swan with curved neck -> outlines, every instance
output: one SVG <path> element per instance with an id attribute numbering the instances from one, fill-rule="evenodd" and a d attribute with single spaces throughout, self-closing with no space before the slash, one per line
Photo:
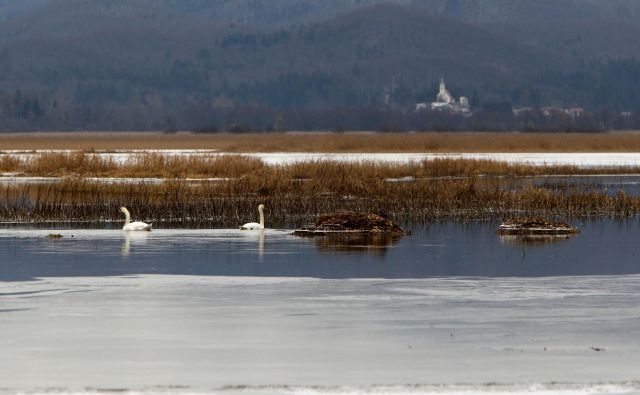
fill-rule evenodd
<path id="1" fill-rule="evenodd" d="M 131 217 L 129 211 L 125 207 L 121 207 L 120 210 L 125 216 L 125 223 L 122 230 L 129 231 L 151 231 L 152 227 L 152 224 L 147 224 L 143 222 L 131 222 Z"/>
<path id="2" fill-rule="evenodd" d="M 260 204 L 258 207 L 260 222 L 260 223 L 253 222 L 244 224 L 239 228 L 242 230 L 257 230 L 264 229 L 264 205 Z"/>

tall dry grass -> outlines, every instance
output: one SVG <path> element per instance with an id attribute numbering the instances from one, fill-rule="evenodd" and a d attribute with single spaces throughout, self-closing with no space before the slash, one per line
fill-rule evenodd
<path id="1" fill-rule="evenodd" d="M 311 161 L 275 166 L 268 166 L 258 158 L 231 154 L 208 156 L 172 156 L 157 154 L 136 154 L 121 163 L 108 156 L 79 152 L 72 153 L 44 153 L 18 157 L 6 155 L 0 157 L 0 172 L 15 173 L 26 176 L 91 177 L 153 177 L 169 179 L 200 178 L 234 178 L 251 176 L 268 177 L 283 177 L 287 179 L 349 179 L 360 180 L 411 177 L 417 178 L 434 177 L 513 176 L 527 176 L 551 174 L 559 175 L 640 173 L 640 168 L 621 167 L 614 168 L 583 169 L 573 166 L 533 166 L 525 164 L 511 164 L 500 161 L 444 158 L 403 164 L 366 161 L 351 163 L 329 161 Z"/>
<path id="2" fill-rule="evenodd" d="M 61 181 L 46 185 L 12 184 L 0 185 L 0 221 L 112 221 L 122 219 L 118 207 L 125 205 L 141 220 L 182 224 L 209 224 L 228 227 L 254 219 L 257 204 L 267 204 L 270 227 L 304 223 L 319 214 L 339 210 L 383 212 L 400 222 L 445 219 L 463 220 L 497 218 L 518 214 L 576 216 L 628 216 L 640 213 L 640 198 L 622 193 L 613 196 L 592 186 L 560 185 L 537 185 L 533 179 L 517 177 L 523 175 L 566 174 L 580 174 L 585 171 L 574 167 L 537 167 L 476 160 L 444 159 L 399 165 L 372 162 L 346 163 L 321 161 L 269 167 L 259 160 L 236 155 L 217 157 L 172 157 L 153 154 L 137 155 L 121 165 L 112 159 L 84 153 L 34 155 L 23 161 L 5 156 L 0 163 L 0 171 L 20 171 L 29 175 L 66 176 Z M 165 177 L 166 181 L 159 184 L 105 184 L 86 181 L 85 176 L 132 177 Z M 219 180 L 195 183 L 188 181 L 187 177 L 217 178 Z M 392 182 L 388 179 L 413 176 L 414 182 Z"/>
<path id="3" fill-rule="evenodd" d="M 600 191 L 575 187 L 564 189 L 537 187 L 530 180 L 464 179 L 443 179 L 412 183 L 388 183 L 378 179 L 361 179 L 344 173 L 342 178 L 318 178 L 305 181 L 292 179 L 277 173 L 264 178 L 258 174 L 237 179 L 199 184 L 177 181 L 159 184 L 109 185 L 70 179 L 49 185 L 0 185 L 0 221 L 113 221 L 122 219 L 118 208 L 123 205 L 128 206 L 138 219 L 184 225 L 210 224 L 215 226 L 234 227 L 240 223 L 255 219 L 257 204 L 264 203 L 267 207 L 268 226 L 273 227 L 303 224 L 320 214 L 340 210 L 383 212 L 399 222 L 422 222 L 443 219 L 463 220 L 501 218 L 515 215 L 576 216 L 628 216 L 640 213 L 640 197 L 620 193 L 612 196 Z"/>
<path id="4" fill-rule="evenodd" d="M 20 157 L 10 156 L 0 156 L 0 171 L 28 176 L 88 177 L 154 177 L 171 179 L 176 178 L 199 177 L 238 177 L 260 169 L 266 165 L 258 159 L 236 155 L 228 155 L 211 157 L 195 156 L 171 156 L 151 153 L 134 155 L 122 163 L 109 156 L 101 156 L 96 154 L 80 152 L 71 153 L 43 153 Z"/>
<path id="5" fill-rule="evenodd" d="M 285 134 L 263 135 L 224 135 L 217 137 L 220 150 L 231 152 L 412 152 L 440 153 L 497 152 L 640 152 L 640 132 L 576 134 L 538 133 L 485 133 L 481 132 L 465 133 L 400 133 L 383 134 L 379 133 L 315 134 Z"/>
<path id="6" fill-rule="evenodd" d="M 456 152 L 640 152 L 640 132 L 623 132 L 580 134 L 538 133 L 390 133 L 280 133 L 258 134 L 206 134 L 180 133 L 169 135 L 155 132 L 135 133 L 112 132 L 108 133 L 64 133 L 0 134 L 0 150 L 69 149 L 90 151 L 99 150 L 162 149 L 216 149 L 221 151 L 238 153 L 247 152 L 435 152 L 439 153 Z"/>

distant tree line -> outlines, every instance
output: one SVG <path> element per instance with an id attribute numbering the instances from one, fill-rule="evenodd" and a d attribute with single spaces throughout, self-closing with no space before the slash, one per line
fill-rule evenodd
<path id="1" fill-rule="evenodd" d="M 508 103 L 490 103 L 470 116 L 438 111 L 411 111 L 387 108 L 315 109 L 304 109 L 281 111 L 260 107 L 248 107 L 219 112 L 215 122 L 192 129 L 200 133 L 233 132 L 285 131 L 290 130 L 304 131 L 325 130 L 338 132 L 355 130 L 389 132 L 418 131 L 486 131 L 560 132 L 564 133 L 579 132 L 602 132 L 610 130 L 623 130 L 640 129 L 640 111 L 627 113 L 615 113 L 605 110 L 594 112 L 585 112 L 577 116 L 560 111 L 551 113 L 542 109 L 531 109 L 515 115 Z"/>
<path id="2" fill-rule="evenodd" d="M 543 105 L 542 100 L 545 99 L 547 103 L 555 99 L 553 104 L 572 103 L 588 108 L 604 108 L 614 111 L 629 111 L 635 109 L 640 109 L 640 62 L 637 58 L 613 60 L 605 62 L 593 62 L 583 65 L 580 69 L 571 71 L 548 71 L 539 73 L 534 77 L 533 86 L 538 87 L 532 91 L 537 95 L 533 101 L 519 100 L 519 104 L 526 104 Z M 518 97 L 512 95 L 511 100 L 515 102 Z M 541 91 L 546 93 L 543 98 Z"/>
<path id="3" fill-rule="evenodd" d="M 219 98 L 213 103 L 192 99 L 185 106 L 170 108 L 163 107 L 159 98 L 153 112 L 148 107 L 154 105 L 153 101 L 138 102 L 131 105 L 105 106 L 93 104 L 78 105 L 56 96 L 41 96 L 17 90 L 12 92 L 0 92 L 0 131 L 55 130 L 161 130 L 166 131 L 191 130 L 203 133 L 228 132 L 282 131 L 289 130 L 309 131 L 320 130 L 338 131 L 361 130 L 390 132 L 405 131 L 501 131 L 598 132 L 602 131 L 640 129 L 640 111 L 616 112 L 605 109 L 572 113 L 560 108 L 529 108 L 514 112 L 510 102 L 487 102 L 475 109 L 471 116 L 441 111 L 419 110 L 398 106 L 320 107 L 283 108 L 256 104 L 239 104 Z"/>
<path id="4" fill-rule="evenodd" d="M 640 129 L 638 118 L 640 106 L 640 60 L 628 59 L 585 65 L 580 71 L 538 73 L 531 87 L 496 94 L 499 88 L 483 90 L 470 85 L 454 86 L 454 92 L 465 93 L 470 97 L 473 113 L 472 117 L 431 111 L 415 112 L 415 102 L 433 101 L 438 83 L 434 81 L 422 87 L 411 87 L 400 78 L 389 83 L 356 88 L 352 81 L 333 74 L 321 72 L 287 73 L 268 79 L 243 82 L 212 87 L 202 82 L 208 78 L 194 61 L 175 61 L 168 69 L 166 78 L 150 75 L 141 80 L 123 73 L 116 81 L 107 77 L 112 71 L 106 70 L 103 79 L 78 78 L 78 73 L 65 69 L 50 71 L 52 78 L 63 78 L 74 82 L 59 87 L 47 88 L 34 83 L 24 84 L 25 88 L 0 89 L 0 131 L 45 130 L 207 130 L 228 131 L 257 130 L 446 130 L 599 131 L 617 129 Z M 546 113 L 541 108 L 549 105 L 582 107 L 587 110 L 578 116 L 558 112 Z M 513 114 L 511 107 L 528 106 L 531 110 Z M 207 63 L 210 55 L 203 51 L 199 56 L 201 62 Z"/>
<path id="5" fill-rule="evenodd" d="M 179 130 L 191 129 L 254 130 L 446 130 L 596 130 L 636 127 L 634 115 L 640 107 L 640 59 L 632 57 L 639 53 L 637 17 L 640 7 L 634 0 L 612 2 L 585 0 L 567 2 L 560 14 L 554 2 L 527 1 L 351 0 L 207 1 L 203 0 L 113 1 L 0 1 L 0 131 L 29 130 Z M 416 103 L 434 101 L 442 76 L 455 97 L 468 96 L 474 115 L 469 118 L 452 114 L 414 111 Z M 542 109 L 547 106 L 585 108 L 580 117 Z M 534 109 L 512 114 L 510 107 Z"/>

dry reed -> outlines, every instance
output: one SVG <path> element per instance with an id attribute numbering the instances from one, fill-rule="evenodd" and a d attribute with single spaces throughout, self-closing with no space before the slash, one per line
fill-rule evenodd
<path id="1" fill-rule="evenodd" d="M 215 226 L 234 227 L 255 217 L 258 203 L 266 203 L 269 226 L 301 225 L 322 213 L 344 210 L 367 212 L 385 212 L 390 218 L 403 223 L 450 219 L 461 220 L 502 218 L 517 215 L 603 216 L 628 216 L 640 213 L 640 198 L 622 193 L 613 196 L 602 192 L 572 187 L 568 192 L 534 186 L 530 181 L 504 180 L 450 179 L 404 184 L 370 180 L 359 180 L 346 177 L 342 180 L 313 180 L 302 182 L 282 177 L 259 178 L 247 177 L 215 183 L 211 182 L 196 185 L 180 181 L 157 184 L 114 185 L 93 183 L 80 180 L 67 180 L 52 184 L 0 186 L 0 221 L 116 221 L 122 219 L 118 207 L 127 205 L 138 218 L 156 223 L 172 223 L 184 225 L 209 224 Z"/>
<path id="2" fill-rule="evenodd" d="M 258 159 L 236 155 L 228 155 L 211 157 L 197 156 L 170 156 L 152 153 L 133 155 L 123 163 L 119 163 L 113 157 L 81 152 L 71 153 L 43 153 L 20 157 L 7 155 L 0 157 L 0 171 L 28 176 L 88 177 L 120 177 L 124 178 L 137 177 L 179 178 L 196 177 L 239 177 L 264 167 L 263 162 Z"/>
<path id="3" fill-rule="evenodd" d="M 136 155 L 121 165 L 112 159 L 84 153 L 34 155 L 23 161 L 5 156 L 0 163 L 0 170 L 20 172 L 31 175 L 65 176 L 58 182 L 44 185 L 8 184 L 0 186 L 0 221 L 114 221 L 122 219 L 118 207 L 125 205 L 141 220 L 189 225 L 206 224 L 229 227 L 254 219 L 256 206 L 260 203 L 266 203 L 270 226 L 300 225 L 323 213 L 341 210 L 368 212 L 384 212 L 398 222 L 450 219 L 464 220 L 499 218 L 515 215 L 605 216 L 628 216 L 640 213 L 640 198 L 622 193 L 610 195 L 594 186 L 556 185 L 536 185 L 535 180 L 516 176 L 553 174 L 580 174 L 585 171 L 571 166 L 555 167 L 539 167 L 478 160 L 442 159 L 405 164 L 309 162 L 278 166 L 266 166 L 262 161 L 235 155 L 217 157 L 171 157 L 154 154 Z M 85 176 L 134 177 L 165 177 L 166 181 L 159 184 L 105 184 L 86 181 Z M 219 178 L 219 181 L 189 182 L 185 177 Z M 389 182 L 390 178 L 407 177 L 414 177 L 413 182 Z"/>
<path id="4" fill-rule="evenodd" d="M 640 173 L 640 168 L 625 167 L 586 169 L 573 166 L 535 166 L 524 164 L 511 164 L 499 161 L 466 159 L 442 158 L 402 164 L 367 161 L 352 163 L 329 161 L 309 161 L 277 166 L 268 166 L 258 158 L 232 154 L 205 156 L 196 155 L 186 156 L 171 156 L 152 153 L 131 155 L 126 161 L 120 163 L 109 156 L 78 152 L 71 153 L 42 153 L 19 157 L 7 155 L 0 156 L 0 172 L 12 173 L 27 176 L 89 177 L 153 177 L 169 179 L 200 178 L 236 178 L 250 176 L 258 176 L 266 178 L 279 177 L 290 179 L 350 179 L 354 182 L 360 182 L 364 180 L 406 177 L 422 178 L 447 177 L 504 176 L 531 176 L 552 174 L 561 175 Z"/>
<path id="5" fill-rule="evenodd" d="M 0 150 L 69 149 L 90 151 L 99 150 L 160 149 L 215 149 L 226 152 L 408 152 L 615 152 L 640 152 L 640 132 L 623 132 L 576 134 L 544 133 L 394 133 L 281 133 L 259 134 L 198 134 L 188 133 L 166 134 L 155 132 L 73 132 L 59 133 L 0 134 Z"/>

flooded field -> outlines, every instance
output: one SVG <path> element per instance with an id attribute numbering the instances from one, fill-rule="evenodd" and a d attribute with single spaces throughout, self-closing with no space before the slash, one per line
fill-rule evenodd
<path id="1" fill-rule="evenodd" d="M 640 221 L 575 221 L 584 232 L 566 240 L 501 238 L 495 234 L 496 223 L 439 223 L 411 227 L 414 235 L 367 244 L 360 240 L 310 239 L 290 236 L 290 230 L 158 229 L 148 233 L 126 233 L 120 230 L 62 225 L 4 225 L 0 232 L 0 392 L 94 393 L 98 392 L 311 394 L 500 393 L 588 394 L 640 393 L 640 341 L 636 340 L 640 324 Z"/>

